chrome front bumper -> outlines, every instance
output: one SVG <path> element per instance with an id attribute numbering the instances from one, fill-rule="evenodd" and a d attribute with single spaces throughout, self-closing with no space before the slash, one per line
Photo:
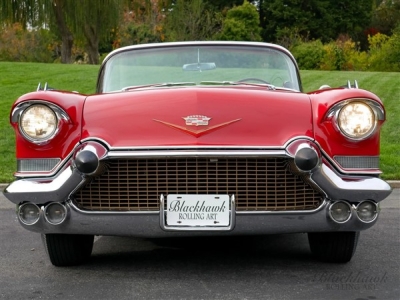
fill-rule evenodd
<path id="1" fill-rule="evenodd" d="M 369 228 L 376 222 L 376 218 L 370 222 L 363 222 L 356 216 L 356 204 L 362 201 L 369 200 L 377 204 L 391 194 L 391 188 L 385 181 L 373 176 L 344 176 L 337 173 L 326 164 L 312 147 L 300 155 L 299 150 L 291 151 L 289 145 L 289 151 L 275 151 L 274 155 L 284 155 L 293 157 L 299 173 L 311 184 L 323 192 L 325 200 L 317 209 L 306 211 L 236 211 L 233 204 L 231 214 L 231 224 L 226 228 L 217 229 L 213 228 L 188 228 L 170 228 L 165 225 L 165 212 L 142 212 L 138 211 L 122 212 L 88 211 L 79 209 L 70 199 L 71 194 L 85 181 L 85 174 L 72 162 L 53 178 L 40 179 L 30 178 L 20 179 L 12 183 L 5 189 L 4 194 L 9 200 L 18 205 L 25 203 L 34 203 L 39 207 L 41 216 L 35 224 L 29 225 L 22 224 L 27 230 L 44 233 L 84 234 L 107 235 L 117 235 L 150 237 L 180 235 L 192 235 L 217 234 L 230 235 L 308 232 L 339 231 L 357 231 Z M 67 210 L 65 221 L 58 225 L 49 224 L 43 215 L 46 204 L 54 202 L 63 203 Z M 335 201 L 343 201 L 349 204 L 351 211 L 351 216 L 348 221 L 342 223 L 334 222 L 329 215 L 329 208 Z M 309 159 L 301 161 L 302 156 L 310 154 L 316 160 L 310 163 Z M 96 153 L 98 160 L 103 158 Z M 108 153 L 111 158 L 113 153 Z"/>
<path id="2" fill-rule="evenodd" d="M 117 236 L 152 237 L 193 236 L 222 235 L 256 235 L 312 232 L 345 231 L 359 231 L 367 229 L 374 225 L 377 219 L 369 223 L 362 222 L 356 217 L 354 209 L 349 221 L 344 224 L 339 224 L 330 219 L 328 215 L 328 209 L 331 204 L 331 201 L 325 201 L 318 210 L 309 212 L 278 213 L 274 212 L 266 212 L 252 213 L 236 212 L 234 220 L 234 224 L 231 224 L 232 230 L 211 230 L 205 228 L 201 230 L 165 230 L 165 226 L 160 226 L 164 219 L 161 213 L 154 212 L 150 213 L 126 212 L 122 213 L 88 212 L 80 210 L 70 202 L 66 204 L 68 212 L 66 220 L 61 225 L 51 225 L 42 217 L 33 225 L 20 224 L 26 229 L 34 232 L 43 233 L 104 235 Z M 41 212 L 43 215 L 43 208 Z"/>

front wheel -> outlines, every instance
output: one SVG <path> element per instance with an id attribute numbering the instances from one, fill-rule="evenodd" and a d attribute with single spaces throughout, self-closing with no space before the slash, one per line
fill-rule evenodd
<path id="1" fill-rule="evenodd" d="M 78 235 L 56 234 L 42 234 L 42 238 L 44 246 L 52 264 L 56 266 L 69 266 L 78 265 L 83 263 L 88 260 L 91 254 L 93 246 L 94 240 L 94 235 Z"/>
<path id="2" fill-rule="evenodd" d="M 350 261 L 354 254 L 356 249 L 359 236 L 359 232 L 318 232 L 314 233 L 308 233 L 308 238 L 311 251 L 314 256 L 318 259 L 322 261 L 338 263 L 346 263 Z"/>

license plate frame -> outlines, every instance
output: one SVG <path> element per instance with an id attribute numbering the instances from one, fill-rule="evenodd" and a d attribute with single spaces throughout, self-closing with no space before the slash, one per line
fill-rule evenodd
<path id="1" fill-rule="evenodd" d="M 220 194 L 207 195 L 197 194 L 168 194 L 167 197 L 160 195 L 160 224 L 163 230 L 172 231 L 210 231 L 217 230 L 222 231 L 233 230 L 235 223 L 235 199 L 234 195 Z"/>

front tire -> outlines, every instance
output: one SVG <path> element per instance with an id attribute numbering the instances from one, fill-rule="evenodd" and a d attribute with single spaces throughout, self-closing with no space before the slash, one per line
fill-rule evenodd
<path id="1" fill-rule="evenodd" d="M 82 264 L 88 260 L 92 252 L 93 245 L 94 241 L 94 235 L 78 235 L 56 234 L 42 234 L 42 238 L 44 246 L 52 264 L 55 266 L 70 266 Z"/>
<path id="2" fill-rule="evenodd" d="M 314 256 L 319 260 L 327 262 L 340 263 L 346 263 L 350 261 L 354 254 L 356 249 L 359 236 L 359 232 L 315 232 L 311 233 L 308 233 L 308 238 L 311 251 Z"/>

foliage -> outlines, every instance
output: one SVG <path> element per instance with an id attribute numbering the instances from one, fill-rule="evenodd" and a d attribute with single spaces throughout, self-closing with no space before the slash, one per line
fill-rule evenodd
<path id="1" fill-rule="evenodd" d="M 16 23 L 20 23 L 24 30 L 29 25 L 34 28 L 42 26 L 44 24 L 48 23 L 49 19 L 49 13 L 52 2 L 51 0 L 6 0 L 0 2 L 0 18 L 2 25 L 6 24 L 9 25 Z"/>
<path id="2" fill-rule="evenodd" d="M 362 51 L 360 50 L 359 43 L 357 43 L 347 36 L 343 35 L 335 41 L 323 45 L 319 40 L 308 42 L 303 42 L 296 46 L 292 50 L 293 54 L 298 61 L 301 69 L 316 70 L 321 70 L 356 71 L 361 71 L 372 70 L 370 62 L 371 58 L 370 52 Z"/>
<path id="3" fill-rule="evenodd" d="M 0 33 L 0 61 L 34 62 L 53 62 L 57 56 L 57 45 L 55 42 L 55 38 L 49 30 L 43 29 L 29 30 L 31 31 L 24 30 L 23 26 L 19 23 L 15 23 L 8 26 L 4 26 L 2 31 Z"/>
<path id="4" fill-rule="evenodd" d="M 126 8 L 126 9 L 116 31 L 112 30 L 112 48 L 115 49 L 122 46 L 137 44 L 158 42 L 162 42 L 165 38 L 162 32 L 162 22 L 164 18 L 161 7 L 152 2 L 144 6 L 140 6 L 133 10 Z"/>
<path id="5" fill-rule="evenodd" d="M 229 9 L 235 6 L 237 6 L 243 4 L 243 0 L 204 0 L 204 1 L 206 4 L 207 5 L 214 8 L 215 10 L 222 11 L 226 9 Z M 251 2 L 255 2 L 253 1 L 248 1 Z"/>
<path id="6" fill-rule="evenodd" d="M 392 37 L 387 36 L 379 33 L 373 36 L 369 36 L 370 49 L 369 53 L 370 57 L 369 59 L 370 67 L 369 69 L 375 71 L 393 71 L 400 72 L 400 25 L 394 30 Z"/>
<path id="7" fill-rule="evenodd" d="M 388 0 L 384 1 L 374 10 L 373 14 L 372 23 L 372 27 L 377 28 L 378 32 L 383 33 L 389 36 L 396 27 L 396 26 L 400 24 L 400 0 Z"/>
<path id="8" fill-rule="evenodd" d="M 379 1 L 375 0 L 249 0 L 240 5 L 243 0 L 80 0 L 78 6 L 76 0 L 13 0 L 0 2 L 0 14 L 2 30 L 0 34 L 0 60 L 59 62 L 69 63 L 77 60 L 87 63 L 98 63 L 99 55 L 125 45 L 168 41 L 189 40 L 241 40 L 275 42 L 293 51 L 302 68 L 332 70 L 364 70 L 399 71 L 399 46 L 400 0 Z M 12 25 L 19 20 L 21 25 Z"/>
<path id="9" fill-rule="evenodd" d="M 372 0 L 355 0 L 351 1 L 345 0 L 294 0 L 290 1 L 278 0 L 263 1 L 260 12 L 263 16 L 261 23 L 263 26 L 263 40 L 275 43 L 278 39 L 277 33 L 285 27 L 293 30 L 295 27 L 299 33 L 303 38 L 318 39 L 325 43 L 337 38 L 341 34 L 345 33 L 349 34 L 354 38 L 359 37 L 363 31 L 370 23 L 372 12 Z"/>
<path id="10" fill-rule="evenodd" d="M 223 21 L 222 29 L 221 32 L 215 35 L 215 38 L 219 40 L 225 40 L 248 41 L 261 41 L 261 29 L 259 26 L 259 16 L 256 7 L 245 0 L 243 3 L 243 5 L 234 7 L 228 11 L 226 17 Z"/>
<path id="11" fill-rule="evenodd" d="M 277 33 L 276 36 L 277 40 L 277 44 L 281 45 L 286 48 L 291 50 L 292 49 L 307 40 L 307 36 L 305 39 L 300 33 L 300 30 L 297 28 L 293 28 L 285 27 L 281 29 L 277 29 Z"/>
<path id="12" fill-rule="evenodd" d="M 94 64 L 98 63 L 98 47 L 100 39 L 105 37 L 118 22 L 122 5 L 127 2 L 124 0 L 103 0 L 99 1 L 87 0 L 80 0 L 78 6 L 76 0 L 15 0 L 11 1 L 3 1 L 0 7 L 0 16 L 4 19 L 3 23 L 16 22 L 20 22 L 25 25 L 28 24 L 32 26 L 38 25 L 41 27 L 44 25 L 53 27 L 52 32 L 60 34 L 63 48 L 63 62 L 69 62 L 73 40 L 80 37 L 86 41 L 86 46 L 89 62 Z"/>
<path id="13" fill-rule="evenodd" d="M 217 14 L 207 9 L 205 3 L 201 0 L 186 1 L 184 0 L 177 0 L 176 3 L 166 17 L 164 24 L 165 40 L 168 41 L 178 41 L 209 40 L 219 23 L 219 18 Z"/>
<path id="14" fill-rule="evenodd" d="M 357 44 L 352 39 L 347 36 L 342 36 L 334 42 L 329 43 L 324 46 L 325 54 L 320 70 L 337 70 L 346 71 L 365 70 L 367 67 L 367 57 L 365 52 L 360 52 Z"/>
<path id="15" fill-rule="evenodd" d="M 301 43 L 291 49 L 292 53 L 295 57 L 298 63 L 300 69 L 307 70 L 318 70 L 323 62 L 323 59 L 326 55 L 326 50 L 324 46 L 320 40 L 316 40 L 314 41 Z"/>

